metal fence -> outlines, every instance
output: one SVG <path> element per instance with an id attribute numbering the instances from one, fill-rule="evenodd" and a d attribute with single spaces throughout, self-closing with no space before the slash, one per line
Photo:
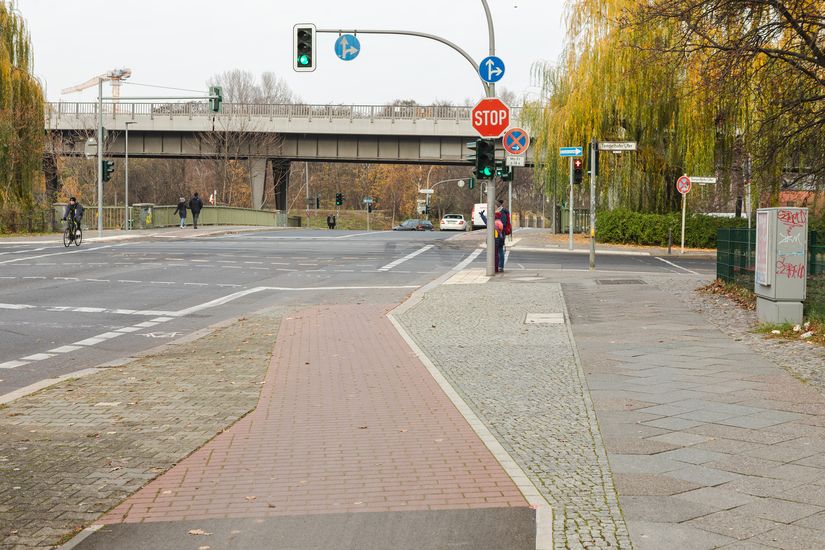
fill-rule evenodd
<path id="1" fill-rule="evenodd" d="M 721 280 L 750 290 L 754 289 L 756 242 L 756 229 L 719 229 L 717 233 L 717 278 Z M 825 317 L 825 244 L 821 235 L 812 230 L 809 234 L 808 274 L 808 298 L 806 302 L 806 309 L 810 312 L 816 312 L 821 316 Z"/>
<path id="2" fill-rule="evenodd" d="M 217 115 L 209 109 L 208 102 L 156 103 L 104 103 L 102 107 L 104 116 L 129 118 L 144 117 L 172 117 L 176 116 L 197 117 L 261 117 L 285 119 L 371 120 L 404 120 L 469 121 L 472 108 L 463 106 L 404 106 L 382 105 L 318 105 L 296 104 L 240 104 L 224 103 L 221 112 Z M 64 116 L 97 116 L 98 106 L 97 102 L 52 102 L 47 104 L 47 115 L 57 118 Z M 511 109 L 511 119 L 519 120 L 521 108 Z"/>

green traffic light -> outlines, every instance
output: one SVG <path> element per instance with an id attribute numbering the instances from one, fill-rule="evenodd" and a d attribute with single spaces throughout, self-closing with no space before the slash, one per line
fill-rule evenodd
<path id="1" fill-rule="evenodd" d="M 310 59 L 308 55 L 304 54 L 298 57 L 298 61 L 299 65 L 304 66 L 308 66 L 310 62 Z"/>
<path id="2" fill-rule="evenodd" d="M 484 167 L 482 170 L 482 175 L 486 177 L 488 177 L 492 176 L 492 170 L 488 167 Z"/>

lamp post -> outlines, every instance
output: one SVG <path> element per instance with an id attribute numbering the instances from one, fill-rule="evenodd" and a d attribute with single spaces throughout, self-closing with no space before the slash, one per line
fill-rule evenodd
<path id="1" fill-rule="evenodd" d="M 125 214 L 124 227 L 126 231 L 130 231 L 129 200 L 129 126 L 138 123 L 135 121 L 126 121 L 125 124 L 126 129 L 125 132 Z"/>

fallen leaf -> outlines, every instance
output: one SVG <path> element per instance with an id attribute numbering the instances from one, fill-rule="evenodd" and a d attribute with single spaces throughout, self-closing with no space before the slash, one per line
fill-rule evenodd
<path id="1" fill-rule="evenodd" d="M 251 502 L 252 501 L 256 500 L 257 497 L 255 496 L 249 496 L 245 497 L 246 500 Z"/>

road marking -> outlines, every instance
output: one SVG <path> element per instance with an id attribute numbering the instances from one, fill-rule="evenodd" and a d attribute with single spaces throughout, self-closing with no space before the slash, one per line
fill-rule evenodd
<path id="1" fill-rule="evenodd" d="M 53 256 L 68 254 L 75 254 L 96 251 L 104 249 L 112 248 L 116 246 L 124 246 L 122 245 L 105 245 L 105 246 L 83 249 L 78 249 L 70 251 L 39 255 L 12 259 L 8 260 L 0 261 L 0 264 L 7 264 Z"/>
<path id="2" fill-rule="evenodd" d="M 132 280 L 118 280 L 119 283 L 138 283 L 136 284 L 142 283 L 142 281 Z"/>
<path id="3" fill-rule="evenodd" d="M 667 264 L 695 275 L 702 275 L 699 273 L 691 270 L 678 265 L 663 258 L 659 257 L 654 257 L 658 260 L 663 262 Z"/>
<path id="4" fill-rule="evenodd" d="M 66 345 L 60 347 L 49 350 L 49 352 L 58 354 L 63 353 L 67 353 L 82 349 L 82 346 L 70 345 Z"/>
<path id="5" fill-rule="evenodd" d="M 17 361 L 9 361 L 0 363 L 0 369 L 12 369 L 29 364 L 29 362 L 16 360 Z"/>
<path id="6" fill-rule="evenodd" d="M 36 308 L 38 306 L 19 304 L 12 304 L 0 303 L 0 309 L 11 309 L 15 310 L 30 309 Z"/>
<path id="7" fill-rule="evenodd" d="M 55 354 L 45 353 L 40 353 L 32 355 L 25 357 L 23 357 L 22 360 L 29 361 L 40 361 L 45 360 L 51 358 L 55 356 Z"/>
<path id="8" fill-rule="evenodd" d="M 420 249 L 404 257 L 394 261 L 378 269 L 383 272 L 389 271 L 398 266 L 435 247 L 432 245 L 426 245 Z"/>
<path id="9" fill-rule="evenodd" d="M 42 280 L 46 279 L 46 277 L 40 276 L 25 276 L 27 277 L 22 277 L 22 279 L 27 280 Z"/>
<path id="10" fill-rule="evenodd" d="M 53 354 L 67 353 L 90 347 L 126 334 L 138 332 L 143 329 L 148 328 L 207 309 L 220 306 L 245 296 L 267 291 L 305 292 L 359 290 L 418 289 L 418 285 L 405 285 L 403 286 L 348 286 L 326 287 L 257 287 L 241 291 L 201 304 L 175 312 L 141 312 L 135 311 L 134 314 L 150 314 L 166 313 L 167 315 L 155 317 L 154 319 L 128 327 L 124 327 L 76 342 L 71 345 L 67 345 L 52 349 L 47 353 L 34 354 L 20 360 L 8 361 L 0 364 L 0 369 L 12 369 L 29 364 L 33 360 L 43 360 L 53 357 Z M 156 338 L 170 338 L 179 333 L 153 333 L 155 336 L 144 336 Z M 100 310 L 103 308 L 83 308 L 87 310 Z M 116 311 L 127 312 L 133 310 L 117 310 Z M 238 285 L 218 285 L 222 286 L 240 286 Z"/>
<path id="11" fill-rule="evenodd" d="M 465 259 L 454 267 L 451 271 L 461 271 L 471 263 L 479 256 L 483 253 L 485 249 L 479 248 L 474 251 Z"/>

